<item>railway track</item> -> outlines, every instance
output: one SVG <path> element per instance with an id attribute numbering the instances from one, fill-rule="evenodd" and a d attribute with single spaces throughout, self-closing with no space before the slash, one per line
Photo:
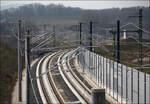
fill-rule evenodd
<path id="1" fill-rule="evenodd" d="M 74 69 L 73 62 L 70 63 L 70 60 L 74 60 L 73 59 L 76 53 L 76 50 L 64 50 L 66 51 L 61 51 L 50 54 L 45 55 L 39 62 L 37 66 L 36 73 L 37 79 L 37 83 L 39 90 L 40 95 L 43 103 L 46 104 L 81 104 L 79 103 L 85 104 L 89 104 L 90 102 L 91 88 L 93 87 L 89 87 L 90 85 L 81 81 L 81 76 L 78 78 L 79 75 L 76 75 L 75 71 L 74 73 Z"/>

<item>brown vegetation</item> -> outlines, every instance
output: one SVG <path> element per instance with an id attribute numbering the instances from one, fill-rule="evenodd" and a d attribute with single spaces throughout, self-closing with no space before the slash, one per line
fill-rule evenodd
<path id="1" fill-rule="evenodd" d="M 10 49 L 8 45 L 1 42 L 0 43 L 0 104 L 10 104 L 11 98 L 11 93 L 15 84 L 17 76 L 17 53 L 13 50 L 11 48 Z"/>
<path id="2" fill-rule="evenodd" d="M 134 41 L 129 39 L 125 41 L 121 41 L 120 52 L 120 59 L 121 63 L 122 63 L 130 67 L 138 67 L 138 44 Z M 116 56 L 112 55 L 114 54 L 114 49 L 112 45 L 105 45 L 105 46 L 109 51 L 110 52 L 105 52 L 107 51 L 103 50 L 103 48 L 93 48 L 96 50 L 94 51 L 104 56 L 105 57 L 109 58 L 116 61 Z M 147 53 L 150 52 L 150 48 L 149 48 L 145 46 L 142 47 L 143 57 L 143 65 L 150 64 L 150 57 L 147 56 Z M 150 66 L 147 68 L 142 68 L 142 71 L 150 74 Z"/>

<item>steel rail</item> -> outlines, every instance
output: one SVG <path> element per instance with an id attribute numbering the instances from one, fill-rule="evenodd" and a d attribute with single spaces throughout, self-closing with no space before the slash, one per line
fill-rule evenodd
<path id="1" fill-rule="evenodd" d="M 49 81 L 53 91 L 54 91 L 55 94 L 60 104 L 69 104 L 74 103 L 72 104 L 77 103 L 75 104 L 80 103 L 80 100 L 79 102 L 77 98 L 77 101 L 69 101 L 71 100 L 65 101 L 66 100 L 63 95 L 60 95 L 63 93 L 60 93 L 60 88 L 58 86 L 60 85 L 57 85 L 56 81 L 57 83 L 57 81 L 54 76 L 57 75 L 55 76 L 59 75 L 57 76 L 61 75 L 57 72 L 56 74 L 51 73 L 54 71 L 58 71 L 57 70 L 53 70 L 49 73 L 46 74 L 49 75 Z M 61 57 L 59 56 L 66 54 L 64 53 L 68 52 L 68 50 L 66 51 L 64 51 L 61 53 L 56 54 L 55 56 L 50 59 L 52 60 L 48 60 L 50 61 L 48 63 L 49 63 L 49 67 L 52 66 L 50 67 L 55 68 L 57 67 L 53 67 L 53 64 L 57 65 L 58 64 L 54 64 L 57 62 L 52 62 L 56 59 L 58 58 L 56 57 Z M 74 96 L 70 96 L 68 97 L 72 97 Z M 65 90 L 65 86 L 64 89 L 62 90 Z M 47 63 L 47 68 L 48 66 L 48 65 Z M 62 80 L 64 80 L 63 77 Z M 65 81 L 64 83 L 66 83 Z M 66 90 L 68 90 L 67 88 Z M 71 93 L 73 93 L 72 91 Z"/>
<path id="2" fill-rule="evenodd" d="M 42 84 L 40 78 L 38 78 L 37 81 L 37 87 L 38 85 L 40 95 L 43 103 L 46 103 L 44 104 L 48 103 L 47 100 L 48 99 L 44 96 L 46 96 L 44 92 L 43 87 L 42 88 L 43 82 Z M 37 66 L 36 72 L 36 76 L 39 76 L 39 70 L 41 66 L 40 66 L 43 61 L 47 56 L 44 56 L 39 62 Z"/>
<path id="3" fill-rule="evenodd" d="M 39 88 L 40 95 L 43 103 L 49 104 L 57 103 L 55 102 L 62 104 L 80 103 L 89 104 L 90 89 L 87 88 L 76 75 L 72 72 L 70 72 L 70 73 L 74 79 L 72 79 L 68 76 L 66 71 L 64 69 L 64 64 L 68 65 L 67 66 L 66 69 L 72 71 L 69 61 L 70 60 L 69 58 L 72 54 L 74 57 L 73 51 L 75 54 L 75 51 L 74 50 L 69 52 L 65 50 L 66 51 L 62 51 L 56 52 L 50 55 L 49 54 L 44 56 L 39 62 L 37 66 L 36 75 L 37 76 L 38 76 L 43 73 L 45 73 L 48 69 L 53 68 L 54 68 L 54 70 L 51 71 L 45 74 L 41 77 L 38 77 L 37 80 L 37 84 Z M 57 86 L 55 81 L 54 78 L 55 75 L 60 75 L 65 82 L 66 84 L 69 88 L 73 94 L 74 95 L 75 95 L 78 100 L 76 101 L 71 101 L 67 100 L 65 101 L 58 88 L 57 87 L 59 86 Z M 52 71 L 57 71 L 57 70 L 55 70 L 56 67 L 53 67 L 53 63 L 54 64 L 57 63 L 56 65 L 58 65 L 57 68 L 58 66 L 58 72 L 55 74 L 52 73 Z M 88 98 L 84 96 L 86 95 L 83 93 L 85 90 L 89 94 Z M 81 85 L 78 86 L 82 86 L 82 89 L 78 89 L 81 87 L 76 87 L 75 82 Z M 84 89 L 84 91 L 80 92 Z"/>
<path id="4" fill-rule="evenodd" d="M 42 80 L 46 89 L 47 94 L 50 100 L 51 104 L 58 103 L 60 102 L 58 98 L 57 98 L 55 93 L 53 89 L 52 91 L 52 84 L 51 86 L 50 81 L 48 77 L 49 77 L 49 74 L 50 72 L 42 76 Z M 46 58 L 44 62 L 43 61 L 42 70 L 41 72 L 43 73 L 47 71 L 48 69 L 48 65 L 49 61 L 53 59 L 58 53 L 59 53 L 61 52 L 56 52 Z"/>
<path id="5" fill-rule="evenodd" d="M 73 87 L 80 96 L 80 100 L 82 98 L 85 102 L 85 103 L 89 104 L 90 100 L 89 102 L 89 98 L 88 100 L 87 98 L 84 94 L 86 90 L 82 91 L 81 90 L 85 89 L 83 88 L 82 87 L 74 77 L 73 79 L 73 77 L 70 72 L 70 76 L 68 75 L 70 71 L 69 72 L 69 68 L 64 65 L 63 64 L 63 68 L 61 70 L 63 75 L 64 75 L 71 85 L 72 87 L 73 85 Z M 66 57 L 67 57 L 68 53 L 65 55 L 63 56 Z M 68 71 L 67 72 L 65 68 L 67 68 Z M 78 86 L 77 87 L 77 85 L 78 85 Z M 80 89 L 81 88 L 83 89 Z M 81 92 L 82 92 L 82 93 L 81 94 Z M 83 92 L 84 92 L 84 93 L 83 94 Z"/>
<path id="6" fill-rule="evenodd" d="M 39 92 L 42 100 L 44 104 L 47 103 L 45 104 L 50 103 L 52 103 L 52 99 L 51 101 L 52 98 L 49 97 L 52 97 L 51 94 L 52 96 L 51 92 L 53 92 L 49 90 L 50 86 L 51 87 L 49 83 L 47 78 L 45 77 L 47 77 L 46 73 L 44 77 L 44 75 L 41 77 L 37 78 L 37 83 L 39 88 Z M 49 58 L 52 58 L 55 54 L 55 53 L 49 56 L 49 55 L 44 56 L 40 61 L 37 67 L 36 74 L 36 76 L 39 76 L 41 74 L 42 70 L 43 69 L 47 69 L 45 68 L 44 68 L 43 63 L 45 62 L 45 64 L 48 63 L 44 61 L 47 61 L 51 59 Z M 58 102 L 56 98 L 55 101 L 54 100 L 53 98 L 53 102 L 57 102 Z M 48 86 L 49 88 L 47 88 Z"/>
<path id="7" fill-rule="evenodd" d="M 65 102 L 62 96 L 59 91 L 59 90 L 56 85 L 51 72 L 49 74 L 50 79 L 49 77 L 49 81 L 54 92 L 57 97 L 58 100 L 60 104 L 64 104 Z M 49 64 L 51 67 L 50 63 L 51 65 L 52 61 L 56 56 L 54 57 L 50 60 Z"/>
<path id="8" fill-rule="evenodd" d="M 90 94 L 91 94 L 91 90 L 81 81 L 73 71 L 73 69 L 72 69 L 69 61 L 68 60 L 67 64 L 70 70 L 69 70 L 72 75 L 83 88 Z M 69 57 L 68 58 L 69 60 Z"/>
<path id="9" fill-rule="evenodd" d="M 76 89 L 72 83 L 70 83 L 70 78 L 68 78 L 65 74 L 64 70 L 62 70 L 61 66 L 63 66 L 59 64 L 65 63 L 61 61 L 62 63 L 60 63 L 60 60 L 63 58 L 63 55 L 61 55 L 58 60 L 58 67 L 60 71 L 61 75 L 65 81 L 68 86 L 74 94 L 79 100 L 82 104 L 87 104 L 87 102 L 81 97 L 80 92 Z"/>

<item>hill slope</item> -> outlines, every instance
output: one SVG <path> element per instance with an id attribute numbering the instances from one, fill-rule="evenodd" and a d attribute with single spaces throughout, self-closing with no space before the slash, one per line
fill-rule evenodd
<path id="1" fill-rule="evenodd" d="M 10 48 L 9 47 L 9 46 L 1 42 L 0 43 L 0 104 L 10 104 L 11 98 L 11 93 L 13 89 L 13 87 L 16 81 L 17 75 L 17 53 L 13 50 Z"/>

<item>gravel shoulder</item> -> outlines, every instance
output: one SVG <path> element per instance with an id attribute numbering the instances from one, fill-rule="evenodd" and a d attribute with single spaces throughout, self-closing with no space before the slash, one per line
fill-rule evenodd
<path id="1" fill-rule="evenodd" d="M 25 81 L 26 77 L 25 76 L 25 71 L 26 73 L 25 69 L 23 69 L 22 74 L 22 102 L 19 102 L 18 99 L 18 80 L 17 80 L 13 90 L 12 92 L 12 96 L 11 103 L 14 104 L 24 104 L 25 102 L 25 83 L 26 85 Z M 37 69 L 35 69 L 36 63 L 37 63 L 39 59 L 36 59 L 32 61 L 31 66 L 31 72 L 35 70 Z M 31 86 L 30 88 L 32 89 Z M 33 95 L 33 94 L 32 93 L 32 95 Z"/>

